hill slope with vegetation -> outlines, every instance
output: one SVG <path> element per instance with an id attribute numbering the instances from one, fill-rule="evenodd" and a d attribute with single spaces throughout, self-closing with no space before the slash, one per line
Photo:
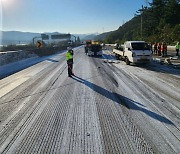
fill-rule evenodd
<path id="1" fill-rule="evenodd" d="M 114 31 L 109 31 L 111 32 L 106 32 L 98 35 L 94 37 L 94 40 L 98 41 L 99 40 L 103 40 Z"/>
<path id="2" fill-rule="evenodd" d="M 180 1 L 178 0 L 153 0 L 151 4 L 150 2 L 150 7 L 143 7 L 136 12 L 137 13 L 134 18 L 127 22 L 123 25 L 119 27 L 119 29 L 110 33 L 104 40 L 105 43 L 123 43 L 124 41 L 131 40 L 144 40 L 150 42 L 166 42 L 169 44 L 173 44 L 180 41 Z M 142 32 L 141 29 L 141 20 L 142 22 Z"/>

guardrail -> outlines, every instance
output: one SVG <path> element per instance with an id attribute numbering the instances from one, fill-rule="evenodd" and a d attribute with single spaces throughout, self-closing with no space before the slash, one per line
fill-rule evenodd
<path id="1" fill-rule="evenodd" d="M 104 45 L 110 46 L 114 46 L 114 44 L 106 44 Z"/>
<path id="2" fill-rule="evenodd" d="M 176 49 L 176 47 L 174 46 L 167 46 L 167 50 L 170 50 L 175 51 Z M 114 44 L 106 44 L 104 45 L 110 46 L 114 46 Z"/>

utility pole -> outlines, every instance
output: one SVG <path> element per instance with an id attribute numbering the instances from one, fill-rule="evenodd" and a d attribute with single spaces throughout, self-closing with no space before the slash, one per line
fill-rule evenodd
<path id="1" fill-rule="evenodd" d="M 143 14 L 144 8 L 142 4 L 142 8 L 135 12 L 138 13 L 141 19 L 140 18 L 141 22 L 140 27 L 140 32 L 141 40 L 143 40 Z"/>
<path id="2" fill-rule="evenodd" d="M 142 22 L 143 18 L 142 20 L 142 11 L 141 14 L 141 41 L 142 39 L 142 31 L 143 27 Z"/>
<path id="3" fill-rule="evenodd" d="M 145 0 L 146 8 L 148 5 L 148 0 Z"/>
<path id="4" fill-rule="evenodd" d="M 143 30 L 143 19 L 142 14 L 143 16 L 143 6 L 142 4 L 142 9 L 140 10 L 141 22 L 141 40 L 143 40 L 142 32 Z"/>
<path id="5" fill-rule="evenodd" d="M 1 31 L 3 31 L 3 27 L 2 23 L 3 19 L 3 14 L 2 16 L 3 12 L 3 2 L 0 0 L 0 45 L 3 44 L 2 41 L 2 36 L 3 32 Z M 1 50 L 1 45 L 0 48 Z"/>

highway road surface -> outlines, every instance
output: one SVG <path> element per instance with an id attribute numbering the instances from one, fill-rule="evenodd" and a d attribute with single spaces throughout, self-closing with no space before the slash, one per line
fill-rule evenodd
<path id="1" fill-rule="evenodd" d="M 146 153 L 163 153 L 171 154 L 180 153 L 180 70 L 154 63 L 146 66 L 127 66 L 124 62 L 115 60 L 114 56 L 106 49 L 102 57 L 90 57 L 85 55 L 83 46 L 74 49 L 74 72 L 76 76 L 72 78 L 67 77 L 67 67 L 65 59 L 65 53 L 61 53 L 3 79 L 0 80 L 0 153 L 5 154 L 25 154 L 34 154 L 38 153 L 47 154 L 55 153 L 62 154 L 97 154 Z"/>

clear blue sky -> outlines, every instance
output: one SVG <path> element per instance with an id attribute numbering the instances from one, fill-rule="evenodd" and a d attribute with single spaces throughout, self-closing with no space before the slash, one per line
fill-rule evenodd
<path id="1" fill-rule="evenodd" d="M 99 33 L 115 30 L 125 22 L 129 20 L 134 17 L 135 12 L 143 5 L 145 5 L 145 0 L 0 0 L 0 7 L 1 11 L 0 20 L 2 26 L 0 26 L 1 30 L 5 31 L 14 30 L 28 32 L 51 32 L 76 33 L 81 34 L 98 32 Z"/>

